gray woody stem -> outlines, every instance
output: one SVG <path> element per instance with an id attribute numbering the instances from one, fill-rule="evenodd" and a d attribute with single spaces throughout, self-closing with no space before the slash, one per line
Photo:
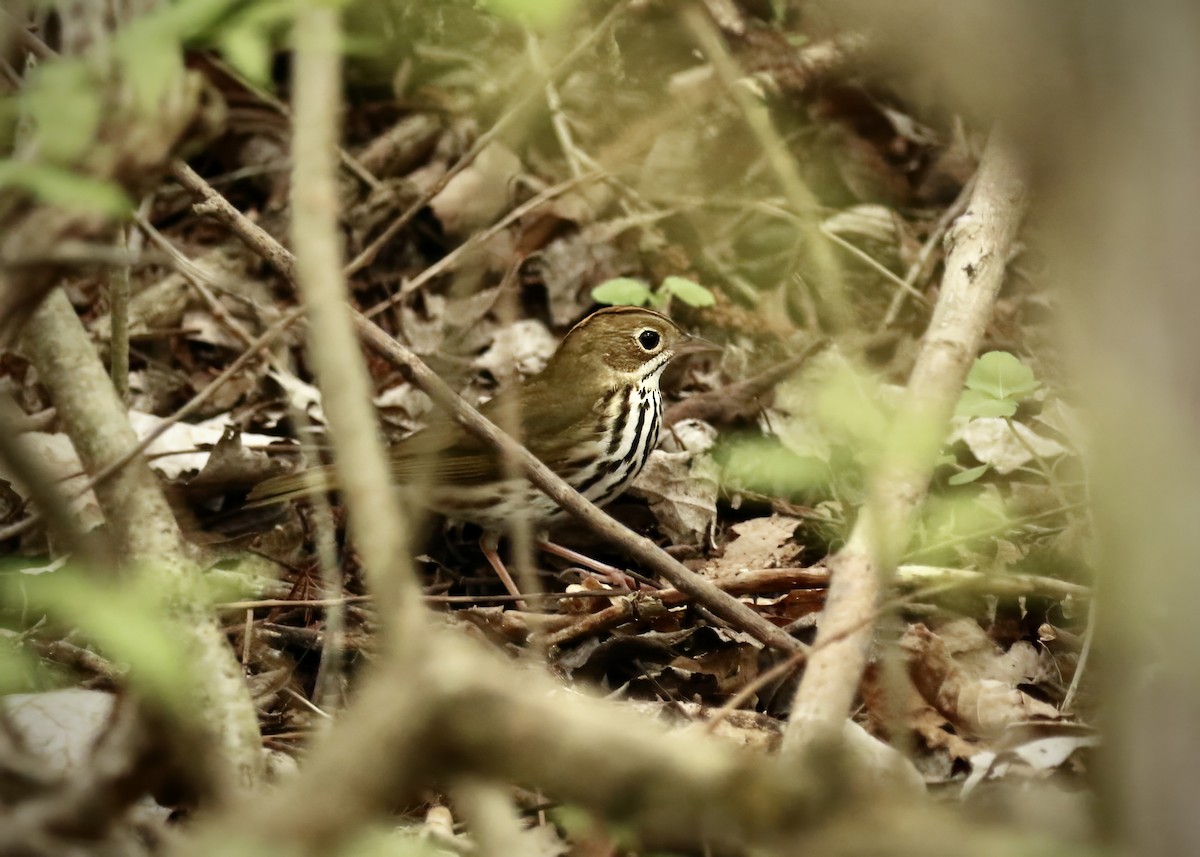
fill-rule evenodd
<path id="1" fill-rule="evenodd" d="M 257 718 L 240 668 L 216 622 L 202 606 L 200 571 L 186 555 L 182 535 L 158 482 L 144 458 L 138 458 L 94 488 L 122 563 L 159 577 L 163 602 L 190 654 L 196 710 L 202 711 L 221 752 L 216 756 L 225 776 L 248 786 L 261 777 L 261 749 Z M 33 314 L 25 332 L 26 348 L 87 471 L 96 472 L 138 444 L 124 408 L 84 328 L 63 291 L 54 290 Z"/>
<path id="2" fill-rule="evenodd" d="M 391 485 L 386 451 L 376 424 L 370 381 L 349 315 L 338 224 L 337 141 L 341 86 L 338 12 L 334 8 L 311 3 L 297 19 L 293 109 L 292 242 L 299 249 L 293 262 L 296 280 L 304 297 L 309 319 L 309 345 L 328 415 L 340 479 L 350 513 L 349 525 L 378 599 L 388 629 L 412 641 L 420 615 L 420 594 L 407 563 L 407 542 L 404 518 Z"/>
<path id="3" fill-rule="evenodd" d="M 845 547 L 830 561 L 831 584 L 814 649 L 797 692 L 785 738 L 784 751 L 796 752 L 814 741 L 836 738 L 849 712 L 861 678 L 874 625 L 866 620 L 878 607 L 885 580 L 891 576 L 910 536 L 913 519 L 927 492 L 932 470 L 969 370 L 983 338 L 1025 207 L 1026 190 L 1020 165 L 1001 133 L 994 130 L 980 165 L 976 185 L 966 212 L 956 221 L 947 238 L 950 245 L 939 297 L 879 466 L 873 478 L 868 499 Z"/>

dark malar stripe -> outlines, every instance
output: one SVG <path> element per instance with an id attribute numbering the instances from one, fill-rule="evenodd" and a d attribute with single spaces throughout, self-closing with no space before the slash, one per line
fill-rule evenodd
<path id="1" fill-rule="evenodd" d="M 657 445 L 659 434 L 659 427 L 661 423 L 661 398 L 656 403 L 656 416 L 653 424 L 654 428 L 647 442 L 642 450 L 640 461 L 638 465 L 638 473 L 644 467 L 650 454 Z"/>
<path id="2" fill-rule="evenodd" d="M 649 446 L 649 434 L 653 431 L 647 428 L 646 436 L 642 436 L 646 421 L 646 416 L 652 406 L 652 402 L 648 399 L 643 399 L 639 408 L 639 418 L 635 428 L 635 433 L 628 452 L 622 460 L 626 465 L 624 471 L 619 478 L 617 484 L 623 484 L 627 482 L 640 470 L 642 451 Z"/>
<path id="3" fill-rule="evenodd" d="M 629 414 L 633 406 L 633 399 L 636 394 L 636 388 L 630 387 L 625 391 L 626 395 L 618 412 L 612 431 L 611 439 L 606 450 L 607 457 L 612 457 L 616 455 L 628 420 Z"/>
<path id="4" fill-rule="evenodd" d="M 609 464 L 609 471 L 615 473 L 619 470 L 622 464 L 632 460 L 636 464 L 636 456 L 642 437 L 642 433 L 645 426 L 649 402 L 642 399 L 638 404 L 638 418 L 634 428 L 634 432 L 628 449 L 622 457 L 613 459 Z M 631 399 L 637 394 L 636 390 L 631 393 Z M 632 400 L 629 409 L 633 409 Z M 616 450 L 610 450 L 615 454 Z"/>

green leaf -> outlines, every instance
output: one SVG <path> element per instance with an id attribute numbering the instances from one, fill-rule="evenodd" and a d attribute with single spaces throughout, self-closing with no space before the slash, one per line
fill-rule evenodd
<path id="1" fill-rule="evenodd" d="M 190 675 L 190 656 L 183 639 L 167 615 L 161 588 L 149 574 L 116 586 L 112 581 L 101 582 L 77 572 L 64 571 L 49 575 L 42 575 L 25 581 L 20 593 L 8 593 L 9 598 L 27 596 L 28 601 L 61 620 L 76 626 L 114 661 L 131 665 L 130 680 L 163 704 L 174 707 L 186 704 L 192 679 Z"/>
<path id="2" fill-rule="evenodd" d="M 271 65 L 272 53 L 270 40 L 266 31 L 258 27 L 246 26 L 228 29 L 218 42 L 221 52 L 231 65 L 251 81 L 261 86 L 269 86 L 271 79 Z"/>
<path id="3" fill-rule="evenodd" d="M 957 465 L 957 457 L 944 451 L 939 454 L 935 463 L 936 468 L 949 465 Z"/>
<path id="4" fill-rule="evenodd" d="M 831 473 L 829 464 L 814 456 L 800 456 L 772 438 L 744 438 L 730 441 L 723 453 L 721 481 L 723 485 L 754 490 L 773 495 L 788 495 L 808 490 L 824 488 L 829 485 Z"/>
<path id="5" fill-rule="evenodd" d="M 168 4 L 160 4 L 156 10 L 135 20 L 132 24 L 143 24 L 156 30 L 161 38 L 180 41 L 187 41 L 213 33 L 228 23 L 230 17 L 241 10 L 238 0 L 176 0 Z"/>
<path id="6" fill-rule="evenodd" d="M 17 187 L 29 191 L 45 202 L 70 210 L 91 214 L 99 214 L 119 218 L 126 217 L 132 210 L 132 204 L 121 188 L 113 183 L 54 166 L 24 163 L 9 160 L 0 162 L 0 187 Z"/>
<path id="7" fill-rule="evenodd" d="M 591 295 L 596 302 L 611 305 L 623 305 L 644 306 L 652 297 L 652 292 L 643 282 L 630 278 L 616 278 L 607 281 L 593 288 Z"/>
<path id="8" fill-rule="evenodd" d="M 36 128 L 39 155 L 43 160 L 60 164 L 74 162 L 93 145 L 102 117 L 100 94 L 91 71 L 81 60 L 62 59 L 50 62 L 38 69 L 22 102 Z"/>
<path id="9" fill-rule="evenodd" d="M 181 43 L 154 14 L 134 21 L 122 30 L 115 41 L 117 53 L 124 66 L 125 78 L 133 88 L 139 110 L 151 113 L 159 109 L 161 101 L 184 74 L 183 51 Z"/>
<path id="10" fill-rule="evenodd" d="M 969 484 L 979 479 L 990 469 L 991 465 L 986 463 L 985 464 L 965 470 L 955 474 L 948 479 L 948 484 L 952 486 L 957 486 Z"/>
<path id="11" fill-rule="evenodd" d="M 972 367 L 966 382 L 966 387 L 989 395 L 996 399 L 1006 399 L 1017 402 L 1034 392 L 1039 386 L 1033 372 L 1016 357 L 1006 352 L 994 351 L 980 356 Z"/>
<path id="12" fill-rule="evenodd" d="M 18 648 L 12 640 L 0 641 L 0 695 L 34 691 L 46 679 L 45 671 L 40 662 L 28 653 Z"/>
<path id="13" fill-rule="evenodd" d="M 822 382 L 816 393 L 816 411 L 825 434 L 834 441 L 856 449 L 858 457 L 865 462 L 873 460 L 883 442 L 889 437 L 892 421 L 892 409 L 886 404 L 879 380 L 870 374 L 847 365 L 836 367 Z"/>
<path id="14" fill-rule="evenodd" d="M 669 276 L 663 280 L 660 290 L 677 297 L 685 303 L 693 307 L 704 307 L 713 305 L 716 300 L 709 289 L 693 281 L 677 276 Z"/>
<path id="15" fill-rule="evenodd" d="M 956 408 L 956 415 L 967 417 L 1011 417 L 1016 413 L 1017 403 L 1010 399 L 996 399 L 989 394 L 981 391 L 968 389 L 963 392 Z"/>
<path id="16" fill-rule="evenodd" d="M 575 0 L 484 0 L 483 5 L 490 11 L 499 16 L 538 30 L 552 29 L 562 24 L 575 6 Z"/>

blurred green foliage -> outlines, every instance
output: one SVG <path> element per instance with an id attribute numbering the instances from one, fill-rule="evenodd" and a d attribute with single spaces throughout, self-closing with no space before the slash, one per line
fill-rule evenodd
<path id="1" fill-rule="evenodd" d="M 170 577 L 147 569 L 124 572 L 119 579 L 107 572 L 67 567 L 36 574 L 13 571 L 0 578 L 0 605 L 34 626 L 47 622 L 77 629 L 83 644 L 94 648 L 113 663 L 128 670 L 130 683 L 142 692 L 174 709 L 179 716 L 193 717 L 198 713 L 190 710 L 192 656 L 178 625 L 215 602 L 241 596 L 243 590 L 229 584 L 227 577 L 214 584 L 210 578 L 184 592 L 171 592 Z M 19 659 L 8 658 L 5 650 L 0 647 L 0 690 L 26 682 L 31 673 Z"/>
<path id="2" fill-rule="evenodd" d="M 0 696 L 16 693 L 24 693 L 45 689 L 47 682 L 47 672 L 42 666 L 30 653 L 18 647 L 14 638 L 0 641 Z"/>
<path id="3" fill-rule="evenodd" d="M 230 63 L 255 83 L 269 85 L 271 59 L 298 7 L 290 0 L 176 0 L 119 28 L 107 48 L 78 56 L 51 58 L 30 71 L 22 91 L 4 100 L 3 115 L 22 120 L 7 123 L 4 150 L 19 154 L 0 162 L 0 186 L 17 189 L 55 206 L 119 219 L 127 216 L 132 207 L 118 185 L 104 179 L 120 154 L 112 151 L 113 130 L 106 123 L 123 126 L 123 131 L 141 122 L 153 129 L 162 109 L 188 109 L 186 101 L 196 93 L 183 85 L 187 47 L 211 47 L 225 54 Z"/>
<path id="4" fill-rule="evenodd" d="M 14 160 L 0 161 L 0 188 L 15 188 L 29 192 L 45 202 L 70 210 L 119 218 L 127 216 L 132 210 L 132 205 L 127 195 L 114 183 L 78 173 L 66 168 L 51 165 L 22 163 Z"/>
<path id="5" fill-rule="evenodd" d="M 114 663 L 130 666 L 130 681 L 142 691 L 183 713 L 190 683 L 189 654 L 167 616 L 161 586 L 149 575 L 138 575 L 128 582 L 102 581 L 78 570 L 64 569 L 55 572 L 10 581 L 5 600 L 11 603 L 16 597 L 26 599 L 31 609 L 45 612 L 51 619 L 79 629 L 85 638 Z"/>
<path id="6" fill-rule="evenodd" d="M 765 434 L 725 437 L 714 453 L 722 468 L 722 484 L 728 494 L 747 491 L 811 505 L 821 504 L 833 512 L 829 523 L 809 532 L 832 544 L 845 537 L 853 523 L 853 512 L 865 501 L 867 481 L 884 454 L 903 457 L 906 448 L 928 445 L 928 439 L 897 437 L 893 415 L 903 391 L 836 355 L 827 355 L 808 367 L 802 375 L 784 381 L 777 389 L 774 407 L 764 417 Z M 936 458 L 938 469 L 954 468 L 950 475 L 937 477 L 915 528 L 909 551 L 934 551 L 940 560 L 950 562 L 981 550 L 1014 520 L 1013 506 L 1020 507 L 1008 484 L 973 484 L 994 469 L 989 462 L 962 469 L 952 451 L 962 448 L 945 446 Z M 1009 417 L 1041 386 L 1031 369 L 1010 353 L 992 352 L 980 356 L 971 370 L 958 414 L 970 418 Z M 1033 470 L 1022 477 L 1035 491 L 1048 492 L 1043 476 Z"/>
<path id="7" fill-rule="evenodd" d="M 522 25 L 538 30 L 548 30 L 560 26 L 568 17 L 576 5 L 576 0 L 481 0 L 482 6 L 489 11 Z"/>
<path id="8" fill-rule="evenodd" d="M 39 67 L 32 72 L 21 100 L 26 116 L 37 132 L 40 158 L 55 164 L 69 164 L 82 156 L 93 143 L 101 123 L 102 109 L 95 70 L 84 60 L 64 57 Z"/>

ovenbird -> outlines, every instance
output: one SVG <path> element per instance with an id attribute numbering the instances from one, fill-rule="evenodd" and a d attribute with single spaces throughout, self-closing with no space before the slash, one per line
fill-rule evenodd
<path id="1" fill-rule="evenodd" d="M 523 444 L 581 494 L 599 506 L 613 500 L 633 482 L 658 441 L 663 411 L 659 380 L 668 362 L 682 353 L 713 349 L 711 344 L 689 335 L 661 313 L 634 307 L 611 307 L 594 312 L 574 326 L 541 372 L 484 404 L 480 412 L 503 427 L 506 414 L 519 414 Z M 422 486 L 418 498 L 423 505 L 450 518 L 476 523 L 492 534 L 502 532 L 519 508 L 536 524 L 546 524 L 563 515 L 557 504 L 521 477 L 506 476 L 505 464 L 498 453 L 448 418 L 443 418 L 391 447 L 389 456 L 392 475 L 397 484 Z M 284 501 L 333 487 L 331 468 L 322 467 L 265 480 L 253 489 L 246 504 L 255 506 Z M 518 594 L 495 554 L 495 542 L 483 550 L 511 592 Z"/>

